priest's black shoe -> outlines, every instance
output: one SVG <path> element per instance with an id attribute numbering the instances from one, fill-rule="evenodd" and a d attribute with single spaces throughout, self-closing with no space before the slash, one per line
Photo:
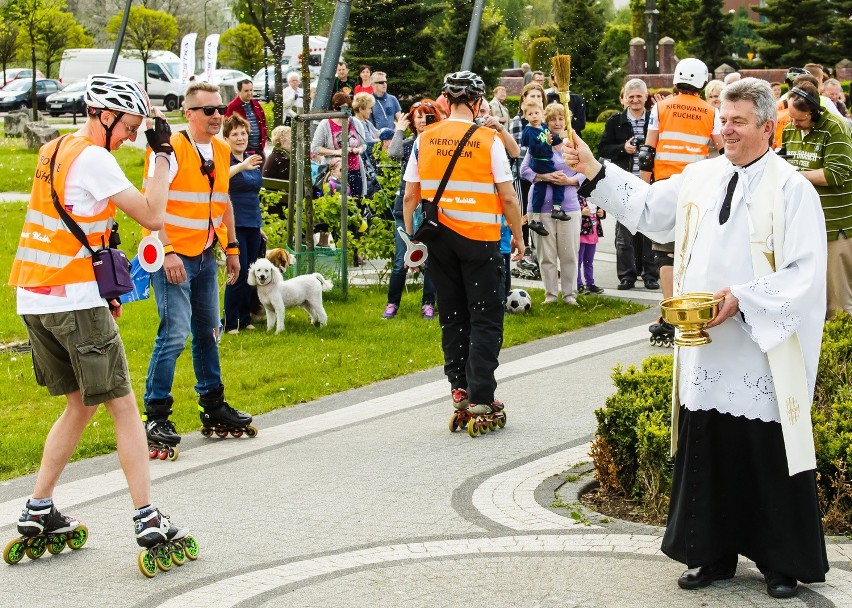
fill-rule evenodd
<path id="1" fill-rule="evenodd" d="M 798 593 L 798 584 L 796 579 L 776 572 L 768 571 L 764 575 L 767 586 L 767 592 L 771 597 L 780 599 L 793 597 Z"/>
<path id="2" fill-rule="evenodd" d="M 705 587 L 718 580 L 723 580 L 733 578 L 736 572 L 736 562 L 732 569 L 731 565 L 718 563 L 713 565 L 694 568 L 685 571 L 678 579 L 678 584 L 681 589 L 692 590 Z"/>

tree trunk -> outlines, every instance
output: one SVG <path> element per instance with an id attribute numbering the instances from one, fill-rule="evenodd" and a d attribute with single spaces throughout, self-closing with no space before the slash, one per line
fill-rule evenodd
<path id="1" fill-rule="evenodd" d="M 31 91 L 31 100 L 33 121 L 38 121 L 38 108 L 36 87 L 37 73 L 37 62 L 34 42 L 31 48 L 31 62 L 32 68 Z M 31 36 L 31 40 L 34 41 L 34 37 Z"/>
<path id="2" fill-rule="evenodd" d="M 274 101 L 273 114 L 274 126 L 282 125 L 284 121 L 282 104 L 283 90 L 283 73 L 282 62 L 284 50 L 284 40 L 283 36 L 276 36 L 274 40 L 274 45 L 272 48 L 272 56 L 274 68 L 274 86 L 273 103 Z"/>

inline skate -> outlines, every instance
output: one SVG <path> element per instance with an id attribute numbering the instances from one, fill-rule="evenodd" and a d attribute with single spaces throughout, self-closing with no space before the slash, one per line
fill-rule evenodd
<path id="1" fill-rule="evenodd" d="M 164 460 L 167 458 L 172 461 L 176 460 L 179 455 L 179 448 L 176 446 L 181 442 L 181 437 L 176 431 L 174 424 L 167 418 L 149 418 L 146 414 L 143 418 L 146 434 L 148 440 L 149 456 L 150 460 L 157 459 Z"/>
<path id="2" fill-rule="evenodd" d="M 511 271 L 511 277 L 529 280 L 541 280 L 541 275 L 539 265 L 534 257 L 524 257 L 516 263 L 515 267 Z"/>
<path id="3" fill-rule="evenodd" d="M 199 550 L 198 542 L 189 534 L 188 528 L 179 528 L 172 524 L 167 515 L 163 514 L 155 507 L 143 513 L 134 517 L 135 532 L 138 545 L 144 549 L 138 554 L 138 565 L 142 574 L 148 578 L 154 577 L 158 570 L 165 572 L 171 569 L 172 565 L 182 566 L 187 559 L 193 561 L 198 558 Z"/>
<path id="4" fill-rule="evenodd" d="M 199 414 L 203 426 L 201 431 L 203 436 L 210 437 L 215 433 L 220 438 L 224 438 L 230 435 L 234 437 L 241 437 L 244 433 L 249 437 L 255 437 L 258 433 L 258 429 L 251 424 L 253 417 L 249 414 L 232 408 L 224 399 L 224 388 L 220 389 L 199 397 Z"/>
<path id="5" fill-rule="evenodd" d="M 504 409 L 504 404 L 495 400 L 490 405 L 484 404 L 470 404 L 467 391 L 463 389 L 453 389 L 453 404 L 456 409 L 449 422 L 449 428 L 452 433 L 461 428 L 466 428 L 470 436 L 474 437 L 505 426 L 507 418 Z"/>
<path id="6" fill-rule="evenodd" d="M 3 560 L 10 565 L 18 564 L 25 554 L 31 560 L 40 558 L 46 551 L 53 555 L 59 554 L 66 546 L 73 550 L 80 549 L 88 540 L 88 528 L 75 519 L 62 515 L 53 505 L 42 507 L 33 507 L 28 502 L 18 522 L 17 529 L 21 537 L 11 541 L 4 547 Z"/>
<path id="7" fill-rule="evenodd" d="M 650 338 L 650 343 L 655 346 L 669 348 L 673 347 L 674 341 L 674 326 L 666 322 L 661 318 L 655 323 L 649 326 Z"/>

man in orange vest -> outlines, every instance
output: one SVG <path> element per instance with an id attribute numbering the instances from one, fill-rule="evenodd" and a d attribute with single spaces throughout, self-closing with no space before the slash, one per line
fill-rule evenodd
<path id="1" fill-rule="evenodd" d="M 228 194 L 230 162 L 230 152 L 226 143 L 216 136 L 221 129 L 225 110 L 218 87 L 204 82 L 195 82 L 187 88 L 184 105 L 189 128 L 171 136 L 171 143 L 174 149 L 169 176 L 170 184 L 163 231 L 158 232 L 166 253 L 163 267 L 151 275 L 160 321 L 158 332 L 149 365 L 144 398 L 146 429 L 151 446 L 174 446 L 181 441 L 170 418 L 173 399 L 171 392 L 177 358 L 183 352 L 188 335 L 192 334 L 192 356 L 203 432 L 234 433 L 247 432 L 253 436 L 250 415 L 232 408 L 225 400 L 221 377 L 218 344 L 220 324 L 218 275 L 215 248 L 217 244 L 225 250 L 228 284 L 233 284 L 239 274 L 239 248 L 236 240 L 233 211 Z M 146 163 L 146 174 L 150 175 L 150 155 Z"/>
<path id="2" fill-rule="evenodd" d="M 709 77 L 708 69 L 703 62 L 695 58 L 686 58 L 676 65 L 673 82 L 677 94 L 662 100 L 651 108 L 646 143 L 640 150 L 639 158 L 640 176 L 647 182 L 663 180 L 682 172 L 687 165 L 709 157 L 709 142 L 712 138 L 715 148 L 721 151 L 724 145 L 718 114 L 714 107 L 701 99 L 700 94 Z M 661 288 L 663 298 L 672 297 L 674 243 L 659 244 L 655 242 L 652 246 L 658 263 Z M 671 346 L 674 334 L 674 328 L 661 319 L 648 329 L 652 332 L 651 343 Z"/>
<path id="3" fill-rule="evenodd" d="M 446 75 L 442 92 L 452 108 L 448 119 L 428 127 L 415 141 L 411 157 L 418 162 L 409 162 L 405 174 L 406 188 L 403 203 L 403 213 L 406 231 L 413 234 L 413 214 L 421 200 L 434 201 L 441 181 L 447 180 L 438 202 L 438 234 L 428 243 L 429 269 L 436 286 L 445 361 L 444 370 L 450 382 L 455 411 L 451 420 L 451 431 L 467 423 L 469 434 L 474 435 L 505 424 L 504 405 L 495 399 L 496 380 L 494 375 L 503 337 L 504 271 L 499 243 L 503 215 L 513 233 L 511 249 L 517 262 L 524 253 L 520 209 L 504 144 L 499 134 L 493 129 L 473 126 L 486 90 L 479 75 L 466 71 Z M 451 173 L 446 172 L 460 143 L 467 134 L 468 138 Z"/>
<path id="4" fill-rule="evenodd" d="M 41 147 L 29 206 L 8 283 L 17 288 L 17 312 L 22 317 L 31 344 L 36 381 L 55 396 L 64 395 L 68 406 L 53 426 L 45 441 L 43 457 L 33 492 L 17 525 L 26 542 L 49 534 L 66 535 L 69 545 L 79 549 L 87 538 L 87 529 L 77 519 L 62 515 L 53 504 L 53 492 L 61 474 L 98 406 L 103 403 L 114 422 L 119 456 L 135 509 L 137 542 L 144 547 L 185 537 L 189 530 L 175 526 L 151 504 L 146 442 L 130 380 L 124 348 L 114 319 L 121 315 L 121 303 L 101 297 L 90 253 L 70 231 L 57 208 L 59 204 L 82 231 L 92 248 L 100 249 L 109 239 L 116 207 L 149 229 L 161 229 L 167 197 L 170 146 L 168 126 L 158 109 L 145 134 L 154 156 L 148 190 L 142 195 L 125 176 L 111 152 L 128 140 L 133 141 L 151 113 L 148 96 L 135 81 L 110 74 L 90 75 L 84 95 L 88 118 L 78 131 Z M 3 556 L 9 564 L 19 561 L 25 551 L 10 547 Z"/>

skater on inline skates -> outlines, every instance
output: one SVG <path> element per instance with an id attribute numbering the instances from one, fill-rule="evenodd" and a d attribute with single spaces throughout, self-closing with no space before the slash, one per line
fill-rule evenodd
<path id="1" fill-rule="evenodd" d="M 673 368 L 672 450 L 675 455 L 670 507 L 661 551 L 688 567 L 677 581 L 681 589 L 694 590 L 736 575 L 738 554 L 753 560 L 765 577 L 767 594 L 776 598 L 792 597 L 801 582 L 824 581 L 828 566 L 815 479 L 816 463 L 810 413 L 826 308 L 827 241 L 814 237 L 824 234 L 825 222 L 817 191 L 804 175 L 768 149 L 776 124 L 776 102 L 768 82 L 747 77 L 724 88 L 720 111 L 725 155 L 689 165 L 683 172 L 651 185 L 612 164 L 601 165 L 583 141 L 576 137 L 565 161 L 589 177 L 579 193 L 613 214 L 632 232 L 641 231 L 657 242 L 675 242 L 674 293 L 710 292 L 720 302 L 717 316 L 705 326 L 712 342 L 678 349 Z"/>
<path id="2" fill-rule="evenodd" d="M 122 314 L 119 300 L 102 298 L 90 254 L 69 226 L 77 227 L 80 237 L 96 248 L 109 241 L 116 207 L 152 231 L 162 227 L 167 197 L 171 131 L 160 110 L 151 110 L 147 94 L 135 81 L 110 74 L 90 75 L 84 96 L 88 118 L 77 132 L 49 142 L 41 148 L 29 206 L 9 282 L 17 288 L 17 310 L 27 328 L 37 382 L 55 396 L 64 395 L 68 404 L 48 434 L 32 497 L 27 502 L 17 528 L 22 537 L 7 544 L 3 556 L 8 563 L 18 563 L 25 553 L 34 560 L 45 552 L 59 553 L 65 544 L 77 550 L 87 541 L 88 531 L 77 519 L 61 514 L 53 503 L 54 488 L 98 406 L 102 403 L 114 421 L 119 459 L 125 475 L 135 512 L 137 542 L 142 546 L 182 541 L 189 530 L 175 526 L 151 504 L 149 466 L 146 454 L 146 441 L 130 381 L 124 349 L 115 320 Z M 135 140 L 140 128 L 145 134 L 153 155 L 152 172 L 144 195 L 127 179 L 111 153 L 128 140 Z"/>
<path id="3" fill-rule="evenodd" d="M 711 139 L 717 151 L 724 148 L 718 111 L 699 96 L 708 80 L 709 73 L 705 64 L 697 58 L 685 58 L 676 65 L 673 81 L 677 94 L 664 99 L 652 107 L 648 121 L 647 137 L 638 154 L 640 174 L 641 178 L 648 183 L 662 181 L 680 173 L 690 164 L 708 158 L 710 152 L 709 145 Z M 659 270 L 660 282 L 663 298 L 672 297 L 674 244 L 651 242 Z M 671 347 L 674 334 L 673 326 L 660 319 L 649 327 L 651 344 Z"/>
<path id="4" fill-rule="evenodd" d="M 240 267 L 233 212 L 228 194 L 230 161 L 229 147 L 217 136 L 224 120 L 224 109 L 218 87 L 204 82 L 194 82 L 186 90 L 185 110 L 188 126 L 186 131 L 172 135 L 171 144 L 174 150 L 170 158 L 169 197 L 166 206 L 166 220 L 159 234 L 166 253 L 164 264 L 151 278 L 160 319 L 158 331 L 149 365 L 144 396 L 144 418 L 152 456 L 175 458 L 180 437 L 169 417 L 172 413 L 173 397 L 171 393 L 177 359 L 184 350 L 187 337 L 192 334 L 191 346 L 200 414 L 204 435 L 256 435 L 250 415 L 232 408 L 226 401 L 220 371 L 218 341 L 220 328 L 219 293 L 215 247 L 222 247 L 226 255 L 227 283 L 232 286 L 238 278 Z M 153 170 L 152 155 L 146 158 L 145 170 L 149 177 Z"/>
<path id="5" fill-rule="evenodd" d="M 515 261 L 522 257 L 524 250 L 519 206 L 503 141 L 495 130 L 474 124 L 485 91 L 483 81 L 474 73 L 464 71 L 447 75 L 444 81 L 443 93 L 451 107 L 450 117 L 428 129 L 417 138 L 405 175 L 406 189 L 402 206 L 406 231 L 412 233 L 414 211 L 423 198 L 425 206 L 436 204 L 438 208 L 436 232 L 428 241 L 430 267 L 436 285 L 446 374 L 450 382 L 454 405 L 458 413 L 453 415 L 454 428 L 465 423 L 471 436 L 505 424 L 503 405 L 494 398 L 496 380 L 494 375 L 502 342 L 504 289 L 502 258 L 499 245 L 502 215 L 512 231 L 512 247 Z"/>

